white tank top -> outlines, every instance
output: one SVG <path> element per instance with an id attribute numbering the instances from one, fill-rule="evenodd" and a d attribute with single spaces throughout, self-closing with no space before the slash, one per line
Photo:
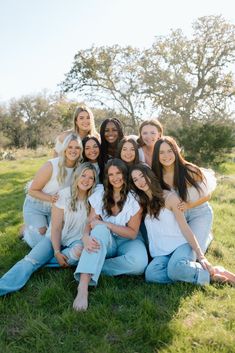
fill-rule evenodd
<path id="1" fill-rule="evenodd" d="M 178 223 L 173 212 L 166 208 L 162 208 L 160 212 L 158 219 L 154 217 L 150 217 L 149 215 L 146 215 L 145 220 L 145 224 L 148 236 L 149 244 L 149 250 L 152 257 L 167 255 L 173 252 L 177 248 L 187 242 L 179 227 Z"/>
<path id="2" fill-rule="evenodd" d="M 42 190 L 43 192 L 47 194 L 52 195 L 56 193 L 66 187 L 71 185 L 72 180 L 72 176 L 74 168 L 68 168 L 66 167 L 67 174 L 65 178 L 65 181 L 61 184 L 58 183 L 57 177 L 59 170 L 58 164 L 59 162 L 59 157 L 55 158 L 48 161 L 52 164 L 52 175 L 50 179 L 47 184 L 46 184 Z"/>

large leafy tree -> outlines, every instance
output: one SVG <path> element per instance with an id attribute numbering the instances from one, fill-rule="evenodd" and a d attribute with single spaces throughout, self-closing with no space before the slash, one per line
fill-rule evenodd
<path id="1" fill-rule="evenodd" d="M 123 48 L 117 45 L 110 47 L 101 47 L 97 48 L 93 47 L 86 50 L 80 50 L 75 56 L 71 70 L 67 73 L 64 81 L 61 85 L 63 92 L 77 92 L 88 100 L 93 102 L 93 106 L 97 102 L 101 104 L 104 108 L 113 109 L 120 113 L 126 115 L 131 119 L 125 123 L 135 129 L 145 108 L 146 100 L 143 93 L 140 88 L 141 67 L 140 62 L 143 53 L 139 50 L 128 46 Z"/>
<path id="2" fill-rule="evenodd" d="M 217 114 L 218 117 L 230 115 L 230 104 L 235 95 L 233 75 L 231 71 L 231 66 L 235 60 L 235 26 L 226 22 L 222 17 L 218 16 L 200 17 L 193 25 L 193 34 L 191 39 L 186 38 L 180 30 L 173 31 L 168 37 L 158 37 L 150 49 L 146 50 L 142 60 L 143 74 L 143 81 L 146 92 L 146 97 L 151 97 L 154 103 L 161 111 L 162 115 L 171 115 L 175 118 L 181 119 L 182 123 L 187 124 L 193 119 L 202 120 L 209 119 Z"/>

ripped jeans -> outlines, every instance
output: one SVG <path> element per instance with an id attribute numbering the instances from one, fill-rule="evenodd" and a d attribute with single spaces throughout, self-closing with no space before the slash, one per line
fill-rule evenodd
<path id="1" fill-rule="evenodd" d="M 25 257 L 14 265 L 0 280 L 0 296 L 16 291 L 20 290 L 27 282 L 32 274 L 38 269 L 44 266 L 49 260 L 53 258 L 54 252 L 50 238 L 44 237 Z M 76 258 L 75 254 L 74 249 L 78 244 L 82 246 L 82 242 L 79 240 L 72 242 L 69 246 L 64 248 L 61 252 L 68 257 L 68 261 L 69 265 L 76 265 L 79 258 Z"/>
<path id="2" fill-rule="evenodd" d="M 43 201 L 27 195 L 24 202 L 23 209 L 23 214 L 25 226 L 24 234 L 23 238 L 28 245 L 32 248 L 36 245 L 43 239 L 50 222 L 51 216 L 51 203 Z"/>

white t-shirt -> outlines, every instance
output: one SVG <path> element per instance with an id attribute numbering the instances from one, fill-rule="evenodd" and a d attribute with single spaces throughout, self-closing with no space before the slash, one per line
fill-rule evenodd
<path id="1" fill-rule="evenodd" d="M 122 226 L 126 226 L 132 216 L 133 216 L 140 210 L 140 206 L 139 204 L 134 197 L 131 192 L 128 193 L 127 198 L 122 210 L 116 215 L 114 216 L 108 216 L 104 210 L 102 209 L 103 205 L 103 199 L 104 189 L 102 184 L 99 184 L 94 193 L 89 197 L 89 201 L 91 205 L 94 209 L 96 214 L 100 216 L 101 216 L 102 220 L 105 221 L 109 222 L 113 224 Z"/>
<path id="2" fill-rule="evenodd" d="M 64 210 L 64 222 L 61 237 L 61 244 L 64 246 L 69 246 L 73 242 L 82 238 L 87 220 L 88 215 L 85 202 L 79 200 L 77 203 L 77 211 L 72 211 L 70 207 L 71 199 L 71 191 L 69 186 L 59 192 L 59 198 L 55 205 L 56 207 Z M 51 231 L 51 224 L 46 235 L 50 237 Z"/>
<path id="3" fill-rule="evenodd" d="M 215 175 L 214 171 L 210 169 L 200 168 L 201 171 L 203 175 L 204 179 L 202 182 L 197 182 L 200 187 L 199 192 L 195 187 L 191 186 L 187 188 L 187 202 L 193 202 L 198 200 L 198 199 L 208 195 L 215 190 L 217 184 Z"/>
<path id="4" fill-rule="evenodd" d="M 149 250 L 152 257 L 167 255 L 173 252 L 175 249 L 184 244 L 188 242 L 181 231 L 177 221 L 173 212 L 167 208 L 163 208 L 160 212 L 158 219 L 157 218 L 151 217 L 147 214 L 145 218 L 145 224 L 147 232 L 149 243 Z"/>

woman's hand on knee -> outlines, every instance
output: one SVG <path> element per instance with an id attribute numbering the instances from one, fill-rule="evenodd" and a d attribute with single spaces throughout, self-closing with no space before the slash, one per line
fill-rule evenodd
<path id="1" fill-rule="evenodd" d="M 100 248 L 100 242 L 99 244 L 98 240 L 91 236 L 86 236 L 84 237 L 83 238 L 83 242 L 85 250 L 89 252 L 97 252 Z"/>
<path id="2" fill-rule="evenodd" d="M 67 256 L 66 256 L 63 254 L 59 252 L 55 255 L 55 256 L 60 266 L 64 268 L 67 267 L 69 267 L 68 260 Z"/>

